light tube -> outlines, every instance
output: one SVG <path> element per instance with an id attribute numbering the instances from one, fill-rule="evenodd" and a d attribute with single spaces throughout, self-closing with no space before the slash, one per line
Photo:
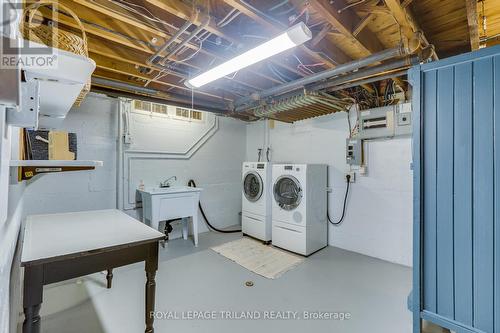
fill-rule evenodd
<path id="1" fill-rule="evenodd" d="M 289 49 L 302 44 L 312 38 L 311 32 L 305 24 L 301 22 L 288 29 L 288 30 L 276 37 L 221 64 L 187 81 L 188 86 L 198 88 L 206 84 L 263 60 Z"/>

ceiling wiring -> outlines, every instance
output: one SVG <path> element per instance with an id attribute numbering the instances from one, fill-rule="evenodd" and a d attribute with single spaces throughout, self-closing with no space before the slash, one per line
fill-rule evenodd
<path id="1" fill-rule="evenodd" d="M 269 7 L 269 11 L 273 11 L 289 3 L 289 0 L 283 0 L 281 1 L 277 4 L 273 6 L 270 9 Z"/>
<path id="2" fill-rule="evenodd" d="M 118 6 L 139 15 L 144 18 L 150 21 L 162 24 L 165 26 L 178 31 L 178 28 L 171 24 L 161 19 L 156 16 L 149 10 L 146 7 L 123 0 L 107 0 L 113 3 Z M 147 12 L 150 16 L 144 14 L 134 8 L 134 7 L 139 8 Z M 94 0 L 90 0 L 94 3 L 99 5 L 99 3 Z M 115 10 L 111 9 L 116 13 L 121 14 Z M 152 24 L 151 27 L 158 28 Z M 109 9 L 109 7 L 105 7 Z"/>

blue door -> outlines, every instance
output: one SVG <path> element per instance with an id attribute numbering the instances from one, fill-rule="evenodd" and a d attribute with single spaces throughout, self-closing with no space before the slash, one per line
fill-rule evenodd
<path id="1" fill-rule="evenodd" d="M 414 134 L 414 285 L 413 293 L 414 333 L 420 332 L 420 320 L 425 319 L 457 332 L 500 333 L 500 47 L 493 47 L 476 52 L 416 67 L 410 71 L 410 79 L 413 89 L 413 105 L 415 117 Z"/>

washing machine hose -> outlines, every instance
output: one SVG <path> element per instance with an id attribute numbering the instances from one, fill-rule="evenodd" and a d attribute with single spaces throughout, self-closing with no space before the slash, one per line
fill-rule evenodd
<path id="1" fill-rule="evenodd" d="M 224 233 L 237 233 L 242 231 L 241 229 L 239 230 L 225 230 L 219 229 L 213 226 L 209 221 L 206 216 L 201 204 L 201 202 L 198 202 L 198 205 L 201 213 L 206 223 L 209 227 L 211 229 L 217 232 Z M 196 183 L 192 179 L 188 181 L 188 186 L 192 187 L 196 187 Z"/>

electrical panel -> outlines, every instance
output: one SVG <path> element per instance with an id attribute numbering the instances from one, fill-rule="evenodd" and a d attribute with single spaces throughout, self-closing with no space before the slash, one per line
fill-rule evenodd
<path id="1" fill-rule="evenodd" d="M 360 111 L 359 116 L 359 128 L 357 138 L 364 139 L 369 139 L 391 137 L 402 135 L 409 135 L 412 131 L 412 112 L 410 103 L 400 104 Z"/>
<path id="2" fill-rule="evenodd" d="M 355 138 L 348 138 L 346 142 L 346 163 L 349 165 L 357 165 L 359 166 L 363 164 L 362 157 L 363 156 L 362 151 L 363 143 L 361 139 Z"/>

